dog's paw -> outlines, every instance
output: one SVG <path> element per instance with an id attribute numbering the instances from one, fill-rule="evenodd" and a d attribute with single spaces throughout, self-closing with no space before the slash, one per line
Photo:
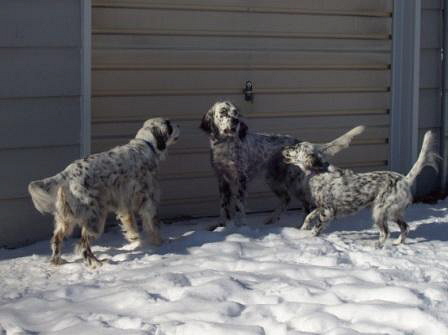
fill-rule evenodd
<path id="1" fill-rule="evenodd" d="M 101 267 L 103 265 L 103 261 L 98 259 L 95 257 L 90 257 L 86 259 L 85 260 L 85 264 L 92 269 L 95 269 Z"/>
<path id="2" fill-rule="evenodd" d="M 214 224 L 208 227 L 207 228 L 208 231 L 214 231 L 218 229 L 218 228 L 222 228 L 226 226 L 225 225 L 224 223 L 216 223 L 218 224 Z"/>
<path id="3" fill-rule="evenodd" d="M 151 236 L 149 239 L 149 243 L 153 246 L 157 246 L 157 247 L 162 245 L 163 243 L 163 239 L 159 236 Z"/>
<path id="4" fill-rule="evenodd" d="M 316 237 L 320 235 L 321 231 L 320 229 L 314 228 L 312 229 L 311 230 L 311 236 Z"/>
<path id="5" fill-rule="evenodd" d="M 279 220 L 278 219 L 270 218 L 263 223 L 266 225 L 272 225 L 278 223 Z"/>
<path id="6" fill-rule="evenodd" d="M 140 248 L 142 245 L 142 241 L 139 239 L 124 245 L 119 249 L 123 250 L 130 251 Z"/>
<path id="7" fill-rule="evenodd" d="M 401 244 L 405 244 L 405 238 L 404 240 L 401 236 L 399 237 L 395 240 L 394 239 L 393 245 L 396 246 L 400 245 Z"/>
<path id="8" fill-rule="evenodd" d="M 52 257 L 50 261 L 50 262 L 52 265 L 56 265 L 57 266 L 62 265 L 67 263 L 67 261 L 61 257 Z"/>

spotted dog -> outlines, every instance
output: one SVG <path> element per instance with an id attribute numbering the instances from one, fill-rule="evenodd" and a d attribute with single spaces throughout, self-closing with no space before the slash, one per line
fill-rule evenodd
<path id="1" fill-rule="evenodd" d="M 135 220 L 136 215 L 141 216 L 143 228 L 149 236 L 149 241 L 156 245 L 161 243 L 158 226 L 159 186 L 157 176 L 159 162 L 165 158 L 167 148 L 178 140 L 179 127 L 161 118 L 154 118 L 146 121 L 135 137 L 128 144 L 116 147 L 108 151 L 91 155 L 83 159 L 74 161 L 61 172 L 49 178 L 31 182 L 28 189 L 35 207 L 39 212 L 52 214 L 55 219 L 55 227 L 51 242 L 52 252 L 51 262 L 57 265 L 65 262 L 61 257 L 61 248 L 64 237 L 71 234 L 75 226 L 81 227 L 81 237 L 78 247 L 86 264 L 93 267 L 101 265 L 101 261 L 96 258 L 90 247 L 90 241 L 102 234 L 108 212 L 114 212 L 121 221 L 125 237 L 131 242 L 140 240 Z"/>
<path id="2" fill-rule="evenodd" d="M 249 132 L 247 124 L 243 120 L 238 108 L 229 101 L 215 103 L 203 116 L 200 127 L 209 137 L 211 149 L 211 162 L 217 176 L 220 196 L 221 224 L 228 225 L 240 225 L 245 223 L 245 203 L 248 184 L 258 175 L 272 166 L 268 163 L 276 153 L 285 146 L 299 143 L 299 139 L 286 135 L 266 134 Z M 317 147 L 325 150 L 330 157 L 348 146 L 354 136 L 360 133 L 362 129 L 348 133 L 334 141 Z M 300 175 L 298 169 L 291 168 L 291 175 L 289 179 L 275 178 L 269 179 L 269 184 L 275 193 L 281 188 L 276 184 L 288 182 L 295 176 Z M 276 210 L 274 216 L 277 217 L 284 208 Z M 288 189 L 286 185 L 282 187 Z"/>
<path id="3" fill-rule="evenodd" d="M 387 171 L 380 171 L 365 173 L 356 173 L 347 169 L 339 169 L 325 164 L 323 158 L 313 150 L 312 145 L 308 143 L 301 143 L 285 148 L 282 153 L 285 161 L 300 168 L 306 175 L 302 183 L 302 187 L 309 201 L 315 208 L 305 219 L 302 229 L 308 229 L 313 222 L 317 222 L 312 231 L 313 235 L 318 236 L 332 218 L 352 214 L 366 207 L 371 207 L 373 219 L 380 231 L 380 236 L 376 247 L 382 247 L 389 236 L 388 221 L 394 221 L 400 228 L 400 235 L 394 244 L 404 243 L 409 229 L 404 219 L 404 212 L 406 208 L 412 201 L 411 188 L 417 177 L 425 166 L 431 166 L 437 171 L 437 159 L 441 158 L 433 151 L 434 145 L 434 135 L 429 130 L 425 135 L 421 151 L 416 162 L 406 176 L 395 172 Z"/>

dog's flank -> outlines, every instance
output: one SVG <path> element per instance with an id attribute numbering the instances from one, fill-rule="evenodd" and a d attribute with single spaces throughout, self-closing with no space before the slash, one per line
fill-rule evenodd
<path id="1" fill-rule="evenodd" d="M 135 222 L 135 215 L 139 215 L 142 219 L 143 227 L 148 234 L 151 242 L 157 244 L 161 241 L 158 230 L 158 216 L 157 211 L 159 200 L 159 187 L 156 175 L 160 160 L 165 157 L 166 148 L 177 141 L 179 132 L 178 127 L 173 127 L 168 120 L 158 118 L 148 120 L 138 132 L 135 138 L 125 145 L 116 147 L 108 151 L 92 155 L 74 162 L 61 172 L 52 177 L 37 181 L 31 182 L 28 188 L 35 206 L 40 212 L 53 214 L 55 221 L 55 228 L 52 240 L 52 262 L 57 265 L 64 262 L 61 257 L 61 245 L 64 237 L 70 234 L 76 225 L 81 226 L 81 239 L 79 248 L 87 265 L 96 266 L 102 264 L 93 254 L 90 248 L 90 242 L 103 232 L 106 217 L 109 212 L 115 212 L 122 223 L 125 236 L 130 242 L 138 240 L 139 236 Z"/>
<path id="2" fill-rule="evenodd" d="M 380 236 L 376 246 L 382 247 L 389 235 L 388 220 L 396 223 L 400 229 L 400 236 L 395 242 L 396 244 L 404 242 L 408 233 L 408 226 L 404 219 L 404 212 L 406 208 L 412 201 L 412 186 L 424 166 L 430 166 L 437 170 L 436 160 L 440 157 L 433 151 L 434 145 L 434 136 L 432 132 L 427 132 L 424 137 L 423 145 L 418 159 L 406 176 L 391 171 L 380 171 L 365 173 L 356 173 L 347 169 L 328 169 L 329 172 L 319 172 L 318 158 L 314 152 L 308 150 L 306 142 L 283 149 L 284 160 L 306 171 L 307 177 L 303 181 L 303 189 L 308 200 L 315 208 L 305 219 L 302 229 L 308 229 L 316 220 L 316 224 L 312 233 L 317 236 L 333 218 L 352 214 L 366 207 L 371 207 L 373 220 L 380 230 Z"/>

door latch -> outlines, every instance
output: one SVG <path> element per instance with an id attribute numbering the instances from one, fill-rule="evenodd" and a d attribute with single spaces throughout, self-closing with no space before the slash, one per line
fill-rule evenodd
<path id="1" fill-rule="evenodd" d="M 248 101 L 253 102 L 254 99 L 253 94 L 253 85 L 251 81 L 246 81 L 245 86 L 243 90 L 243 94 L 244 94 L 245 101 Z"/>

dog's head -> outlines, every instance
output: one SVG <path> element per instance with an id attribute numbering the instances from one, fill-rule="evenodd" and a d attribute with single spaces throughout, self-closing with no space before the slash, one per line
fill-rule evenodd
<path id="1" fill-rule="evenodd" d="M 244 123 L 237 107 L 229 101 L 222 102 L 216 102 L 203 117 L 199 128 L 206 132 L 211 138 L 216 139 L 229 138 L 238 136 L 240 139 L 244 139 L 248 130 L 248 126 Z"/>
<path id="2" fill-rule="evenodd" d="M 165 151 L 167 147 L 173 144 L 178 140 L 180 132 L 179 130 L 179 126 L 172 123 L 168 120 L 161 118 L 152 118 L 145 121 L 142 128 L 137 132 L 136 139 L 140 139 L 145 141 L 151 143 L 154 148 L 160 152 Z"/>
<path id="3" fill-rule="evenodd" d="M 311 143 L 307 142 L 302 142 L 295 145 L 285 147 L 282 151 L 282 155 L 285 163 L 294 165 L 298 167 L 307 175 L 315 173 L 325 172 L 333 170 L 329 163 L 325 159 L 324 154 L 319 150 L 317 146 Z"/>

